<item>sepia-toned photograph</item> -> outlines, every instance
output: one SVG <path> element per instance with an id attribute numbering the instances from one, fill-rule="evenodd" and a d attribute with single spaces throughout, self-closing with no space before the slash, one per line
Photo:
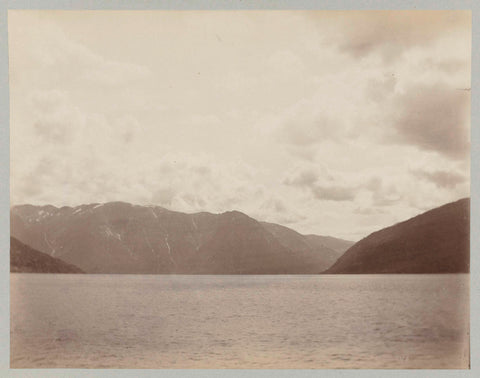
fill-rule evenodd
<path id="1" fill-rule="evenodd" d="M 472 12 L 463 10 L 343 10 L 8 10 L 8 45 L 10 130 L 10 368 L 169 369 L 470 369 L 470 155 Z"/>

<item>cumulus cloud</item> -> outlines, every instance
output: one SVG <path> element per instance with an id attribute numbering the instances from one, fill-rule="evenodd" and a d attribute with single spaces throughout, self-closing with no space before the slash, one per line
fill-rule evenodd
<path id="1" fill-rule="evenodd" d="M 381 178 L 377 176 L 374 176 L 367 181 L 365 185 L 365 188 L 373 192 L 376 192 L 382 189 L 383 185 L 383 182 Z"/>
<path id="2" fill-rule="evenodd" d="M 306 98 L 302 98 L 263 122 L 271 136 L 298 156 L 303 154 L 306 159 L 312 159 L 315 150 L 329 143 L 339 144 L 347 140 L 354 140 L 362 134 L 358 129 L 358 122 L 363 125 L 366 114 L 370 111 L 369 106 L 362 106 L 360 102 L 364 101 L 363 84 L 353 87 L 351 82 L 356 80 L 356 74 L 350 72 L 335 80 L 331 77 L 318 79 L 316 91 Z"/>
<path id="3" fill-rule="evenodd" d="M 301 187 L 307 186 L 307 187 L 311 186 L 316 182 L 319 177 L 319 172 L 312 168 L 308 168 L 297 172 L 290 176 L 285 178 L 283 182 L 288 185 L 300 186 Z"/>
<path id="4" fill-rule="evenodd" d="M 339 146 L 348 143 L 360 143 L 371 138 L 385 110 L 384 103 L 386 97 L 394 94 L 397 86 L 397 79 L 391 72 L 375 70 L 368 66 L 359 65 L 344 71 L 314 77 L 315 90 L 307 95 L 302 97 L 289 106 L 281 109 L 272 116 L 259 122 L 259 127 L 265 127 L 269 132 L 269 136 L 280 142 L 283 147 L 293 154 L 308 160 L 314 160 L 316 152 L 326 149 L 332 144 Z"/>
<path id="5" fill-rule="evenodd" d="M 393 117 L 394 134 L 390 136 L 392 142 L 410 144 L 427 151 L 434 151 L 454 159 L 464 159 L 468 156 L 469 150 L 470 110 L 470 92 L 458 89 L 438 83 L 431 85 L 416 85 L 412 86 L 402 94 L 398 95 L 394 102 L 397 112 Z"/>
<path id="6" fill-rule="evenodd" d="M 83 149 L 65 157 L 60 150 L 51 149 L 48 154 L 43 153 L 35 158 L 36 163 L 24 170 L 22 175 L 16 174 L 12 184 L 15 199 L 28 197 L 32 203 L 47 203 L 77 205 L 81 203 L 102 202 L 117 200 L 127 201 L 138 204 L 152 204 L 162 206 L 177 211 L 192 212 L 203 211 L 222 212 L 228 210 L 240 210 L 250 214 L 260 207 L 266 198 L 266 191 L 262 190 L 260 184 L 252 185 L 248 166 L 217 162 L 207 154 L 171 153 L 145 164 L 149 156 L 133 156 L 128 152 L 128 164 L 120 163 L 116 156 L 110 157 Z M 269 209 L 281 213 L 283 209 L 282 201 L 276 200 Z"/>
<path id="7" fill-rule="evenodd" d="M 262 193 L 258 202 L 258 206 L 254 209 L 252 209 L 250 214 L 259 220 L 277 223 L 284 225 L 288 225 L 297 223 L 306 219 L 307 217 L 304 213 L 293 207 L 290 202 L 281 195 L 277 193 L 270 194 Z"/>
<path id="8" fill-rule="evenodd" d="M 436 171 L 430 172 L 423 170 L 415 170 L 411 173 L 413 173 L 415 177 L 432 182 L 440 189 L 450 189 L 454 188 L 459 184 L 465 183 L 468 179 L 463 175 L 455 172 L 438 170 Z"/>
<path id="9" fill-rule="evenodd" d="M 261 207 L 261 203 L 266 197 L 266 192 L 260 184 L 252 182 L 251 174 L 256 170 L 247 164 L 242 163 L 220 162 L 208 153 L 170 152 L 143 166 L 139 166 L 136 172 L 132 173 L 133 178 L 132 182 L 140 181 L 145 192 L 151 194 L 142 202 L 162 206 L 176 211 L 193 212 L 202 211 L 221 212 L 229 210 L 237 210 L 244 211 L 249 214 Z M 278 202 L 275 207 L 278 211 L 282 202 Z"/>
<path id="10" fill-rule="evenodd" d="M 75 148 L 93 149 L 116 154 L 119 148 L 123 149 L 132 144 L 141 134 L 142 128 L 138 120 L 131 115 L 115 117 L 108 117 L 100 113 L 86 111 L 76 104 L 68 92 L 56 90 L 35 90 L 27 94 L 27 105 L 30 112 L 28 121 L 24 127 L 30 131 L 29 137 L 38 137 L 38 142 L 59 147 L 75 146 Z M 13 130 L 14 134 L 18 130 Z"/>
<path id="11" fill-rule="evenodd" d="M 341 182 L 345 180 L 336 178 L 323 167 L 316 166 L 314 167 L 308 167 L 291 173 L 282 181 L 286 185 L 308 190 L 312 194 L 315 199 L 333 201 L 351 201 L 356 197 L 357 186 L 351 182 L 348 184 Z"/>
<path id="12" fill-rule="evenodd" d="M 327 186 L 317 185 L 311 188 L 314 195 L 317 199 L 325 200 L 338 201 L 350 201 L 354 199 L 356 194 L 356 189 L 351 187 L 331 186 Z"/>
<path id="13" fill-rule="evenodd" d="M 155 190 L 152 194 L 152 203 L 157 204 L 163 206 L 171 206 L 176 193 L 175 192 L 173 188 L 169 187 L 163 187 L 165 188 L 160 188 Z"/>
<path id="14" fill-rule="evenodd" d="M 355 214 L 363 215 L 368 216 L 381 214 L 385 214 L 386 212 L 386 210 L 381 208 L 371 207 L 358 207 L 352 212 Z"/>
<path id="15" fill-rule="evenodd" d="M 397 204 L 401 201 L 402 197 L 396 190 L 393 190 L 389 191 L 377 191 L 373 193 L 373 206 L 380 206 L 378 207 L 390 206 L 396 204 Z"/>
<path id="16" fill-rule="evenodd" d="M 385 180 L 378 176 L 374 176 L 362 183 L 361 188 L 371 193 L 371 206 L 375 213 L 383 213 L 379 208 L 399 203 L 401 201 L 402 197 L 399 190 L 399 186 L 403 185 L 402 178 L 394 177 L 396 178 L 389 177 Z M 362 213 L 359 209 L 357 213 L 362 214 L 360 213 L 366 214 L 367 212 L 364 208 Z"/>
<path id="17" fill-rule="evenodd" d="M 386 62 L 392 62 L 400 57 L 406 50 L 417 47 L 423 47 L 432 43 L 445 35 L 459 30 L 468 33 L 471 24 L 471 12 L 467 11 L 372 11 L 368 12 L 356 11 L 349 12 L 334 12 L 332 17 L 334 24 L 326 39 L 338 43 L 340 50 L 357 58 L 362 58 L 377 52 Z"/>
<path id="18" fill-rule="evenodd" d="M 44 142 L 63 143 L 70 143 L 84 122 L 84 117 L 78 108 L 69 103 L 67 93 L 56 90 L 47 90 L 45 91 L 33 91 L 29 96 L 29 105 L 33 122 L 33 130 Z"/>

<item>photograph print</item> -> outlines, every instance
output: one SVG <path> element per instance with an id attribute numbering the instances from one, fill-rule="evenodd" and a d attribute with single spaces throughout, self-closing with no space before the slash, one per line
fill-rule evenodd
<path id="1" fill-rule="evenodd" d="M 10 367 L 16 369 L 56 368 L 249 369 L 470 369 L 470 130 L 472 32 L 470 11 L 298 11 L 250 10 L 222 11 L 8 10 L 10 134 Z"/>

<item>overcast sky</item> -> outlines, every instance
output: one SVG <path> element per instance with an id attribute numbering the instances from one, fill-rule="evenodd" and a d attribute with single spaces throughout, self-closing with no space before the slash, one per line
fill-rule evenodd
<path id="1" fill-rule="evenodd" d="M 9 11 L 9 33 L 11 112 L 11 205 L 24 203 L 66 205 L 122 200 L 137 204 L 152 204 L 183 212 L 240 210 L 255 218 L 285 225 L 303 233 L 315 233 L 357 240 L 374 231 L 469 194 L 471 20 L 469 11 L 350 12 L 274 11 Z"/>

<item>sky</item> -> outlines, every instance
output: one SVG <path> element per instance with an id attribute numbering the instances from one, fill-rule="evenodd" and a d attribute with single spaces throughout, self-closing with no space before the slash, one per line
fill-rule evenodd
<path id="1" fill-rule="evenodd" d="M 11 204 L 51 204 L 57 206 L 123 201 L 141 205 L 154 205 L 189 213 L 204 211 L 219 213 L 230 210 L 240 210 L 257 219 L 281 224 L 303 233 L 329 235 L 356 241 L 377 230 L 470 194 L 470 173 L 471 12 L 467 11 L 44 11 L 9 10 L 8 17 L 10 106 Z"/>

